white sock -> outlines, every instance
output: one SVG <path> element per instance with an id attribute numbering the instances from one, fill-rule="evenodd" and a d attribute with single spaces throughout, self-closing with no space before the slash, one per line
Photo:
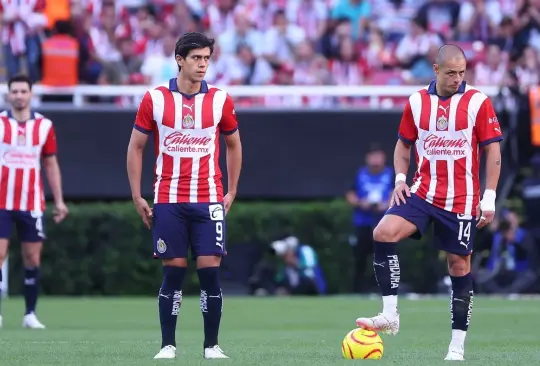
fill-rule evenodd
<path id="1" fill-rule="evenodd" d="M 452 348 L 463 349 L 467 332 L 462 330 L 460 330 L 452 329 L 452 338 L 450 343 L 450 347 Z"/>
<path id="2" fill-rule="evenodd" d="M 383 314 L 394 315 L 398 314 L 397 313 L 397 309 L 398 297 L 397 295 L 387 295 L 389 296 L 384 296 L 382 297 L 383 301 Z"/>

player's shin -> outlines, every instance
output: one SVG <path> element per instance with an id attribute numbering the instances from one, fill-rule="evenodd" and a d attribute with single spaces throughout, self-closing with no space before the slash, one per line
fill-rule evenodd
<path id="1" fill-rule="evenodd" d="M 39 266 L 34 268 L 26 268 L 24 275 L 24 294 L 26 309 L 25 315 L 35 313 L 37 302 L 39 290 Z"/>
<path id="2" fill-rule="evenodd" d="M 175 335 L 176 329 L 177 319 L 182 300 L 182 287 L 186 271 L 187 268 L 170 266 L 163 266 L 163 279 L 158 298 L 159 313 L 162 337 L 162 348 L 169 345 L 176 347 Z"/>
<path id="3" fill-rule="evenodd" d="M 219 267 L 208 267 L 199 269 L 198 272 L 201 290 L 200 305 L 203 316 L 204 324 L 204 334 L 205 338 L 203 347 L 206 348 L 212 347 L 218 344 L 218 336 L 223 304 L 223 299 L 219 281 Z"/>
<path id="4" fill-rule="evenodd" d="M 394 315 L 397 313 L 397 298 L 400 279 L 400 268 L 399 261 L 396 249 L 396 243 L 381 242 L 375 241 L 374 246 L 374 253 L 373 266 L 376 277 L 383 299 L 383 314 Z"/>
<path id="5" fill-rule="evenodd" d="M 471 317 L 473 304 L 473 281 L 470 273 L 464 276 L 451 276 L 452 287 L 450 304 L 452 327 L 452 338 L 450 346 L 452 348 L 463 349 L 464 347 L 465 339 Z"/>

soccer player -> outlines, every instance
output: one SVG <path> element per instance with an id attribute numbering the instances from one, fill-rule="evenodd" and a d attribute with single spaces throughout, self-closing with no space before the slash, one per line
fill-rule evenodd
<path id="1" fill-rule="evenodd" d="M 12 109 L 0 113 L 0 266 L 2 265 L 7 253 L 14 222 L 18 231 L 18 236 L 22 243 L 22 256 L 24 267 L 24 293 L 26 310 L 22 326 L 33 329 L 44 329 L 45 327 L 35 315 L 39 286 L 39 271 L 42 246 L 45 238 L 45 230 L 42 217 L 45 207 L 43 187 L 41 176 L 41 160 L 55 201 L 54 219 L 57 224 L 69 214 L 63 199 L 60 168 L 56 156 L 57 150 L 55 132 L 51 121 L 39 113 L 31 111 L 32 85 L 30 78 L 24 75 L 14 75 L 8 82 L 8 98 Z M 0 328 L 3 322 L 0 314 Z M 0 282 L 3 275 L 0 270 Z"/>
<path id="2" fill-rule="evenodd" d="M 448 268 L 452 283 L 451 300 L 452 337 L 445 360 L 463 360 L 465 339 L 470 320 L 473 302 L 473 283 L 470 271 L 470 258 L 477 229 L 488 225 L 494 219 L 496 191 L 501 167 L 500 142 L 502 138 L 501 129 L 489 98 L 463 80 L 466 69 L 466 59 L 462 50 L 454 45 L 444 45 L 439 49 L 434 68 L 436 79 L 430 85 L 411 95 L 402 115 L 394 158 L 396 177 L 390 207 L 383 218 L 374 230 L 374 269 L 383 299 L 383 312 L 373 318 L 358 318 L 356 322 L 359 327 L 394 335 L 399 331 L 398 290 L 400 278 L 400 267 L 395 244 L 406 237 L 420 238 L 430 224 L 434 222 L 434 239 L 438 248 L 446 252 Z M 411 188 L 406 183 L 406 175 L 410 162 L 410 151 L 412 144 L 416 146 L 417 170 Z M 479 160 L 483 148 L 486 154 L 486 188 L 480 201 Z"/>
<path id="3" fill-rule="evenodd" d="M 228 358 L 218 344 L 218 335 L 223 303 L 222 292 L 219 281 L 219 270 L 221 258 L 226 255 L 225 240 L 225 217 L 235 198 L 241 168 L 242 152 L 237 120 L 232 99 L 225 91 L 207 84 L 204 79 L 214 47 L 214 41 L 199 33 L 187 33 L 178 40 L 175 49 L 175 57 L 179 70 L 178 77 L 170 80 L 168 87 L 160 87 L 147 91 L 140 104 L 128 149 L 127 168 L 134 204 L 145 225 L 153 230 L 154 256 L 163 260 L 163 280 L 158 297 L 158 301 L 162 340 L 161 349 L 154 359 L 168 359 L 177 357 L 175 335 L 177 319 L 182 300 L 182 286 L 186 273 L 188 248 L 196 259 L 197 269 L 201 289 L 200 303 L 204 324 L 203 358 Z M 143 150 L 151 132 L 154 136 L 155 152 L 157 156 L 155 167 L 154 204 L 152 210 L 141 196 L 140 184 Z M 224 135 L 227 151 L 228 192 L 224 197 L 219 164 L 219 145 L 220 135 Z"/>

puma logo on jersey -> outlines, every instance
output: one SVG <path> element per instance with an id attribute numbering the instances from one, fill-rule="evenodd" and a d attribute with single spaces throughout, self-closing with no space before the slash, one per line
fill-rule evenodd
<path id="1" fill-rule="evenodd" d="M 447 114 L 447 111 L 449 107 L 448 105 L 446 108 L 440 105 L 438 107 L 444 111 L 444 114 Z"/>
<path id="2" fill-rule="evenodd" d="M 185 107 L 189 109 L 191 111 L 192 111 L 193 105 L 189 105 L 183 104 L 183 107 Z"/>

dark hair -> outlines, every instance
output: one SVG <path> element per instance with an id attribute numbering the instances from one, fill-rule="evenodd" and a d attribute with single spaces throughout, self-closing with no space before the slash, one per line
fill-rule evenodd
<path id="1" fill-rule="evenodd" d="M 190 51 L 197 49 L 207 48 L 206 47 L 210 48 L 210 54 L 213 54 L 215 40 L 204 35 L 204 34 L 197 32 L 189 32 L 182 35 L 177 42 L 175 48 L 175 55 L 179 55 L 183 58 L 186 58 Z M 178 66 L 179 71 L 182 69 Z"/>
<path id="2" fill-rule="evenodd" d="M 376 142 L 374 142 L 369 145 L 367 153 L 370 154 L 370 153 L 379 152 L 385 153 L 385 150 L 380 143 Z"/>
<path id="3" fill-rule="evenodd" d="M 505 233 L 509 231 L 512 227 L 511 223 L 508 220 L 504 219 L 499 223 L 498 228 L 498 229 L 501 233 Z"/>
<path id="4" fill-rule="evenodd" d="M 12 84 L 16 82 L 24 82 L 28 84 L 30 90 L 32 90 L 32 82 L 28 75 L 22 74 L 16 74 L 9 79 L 7 85 L 8 83 L 8 89 L 11 89 Z"/>

